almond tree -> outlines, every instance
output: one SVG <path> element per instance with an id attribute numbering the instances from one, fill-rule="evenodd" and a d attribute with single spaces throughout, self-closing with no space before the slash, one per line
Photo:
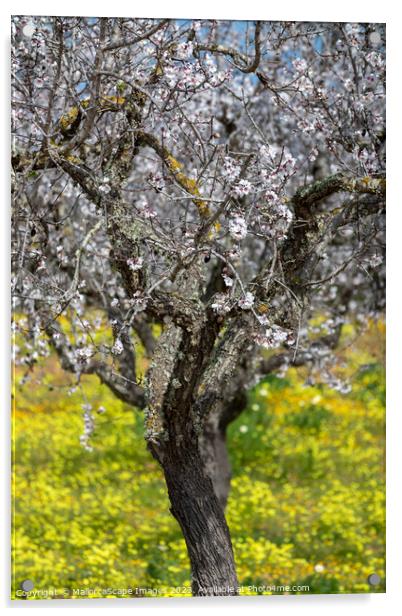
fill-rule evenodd
<path id="1" fill-rule="evenodd" d="M 384 309 L 384 167 L 385 26 L 378 24 L 187 21 L 107 18 L 14 17 L 12 21 L 12 92 L 13 292 L 16 330 L 26 339 L 15 360 L 26 367 L 26 381 L 35 362 L 53 351 L 78 383 L 83 374 L 95 374 L 119 398 L 143 412 L 148 450 L 163 469 L 173 514 L 181 527 L 189 553 L 194 595 L 237 594 L 238 584 L 229 531 L 224 512 L 230 486 L 230 469 L 225 440 L 227 426 L 246 409 L 247 390 L 263 376 L 296 365 L 308 364 L 311 375 L 346 393 L 349 384 L 337 380 L 331 367 L 342 324 L 350 320 L 361 324 Z M 82 445 L 90 450 L 94 420 L 90 403 L 85 405 Z M 140 380 L 137 357 L 140 347 L 150 362 L 144 379 Z M 322 326 L 313 328 L 310 321 L 315 314 L 325 318 Z M 106 330 L 112 343 L 97 341 Z"/>

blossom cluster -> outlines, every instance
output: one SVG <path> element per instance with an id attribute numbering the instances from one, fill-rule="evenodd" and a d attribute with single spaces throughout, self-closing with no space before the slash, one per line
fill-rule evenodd
<path id="1" fill-rule="evenodd" d="M 242 216 L 238 215 L 230 219 L 229 224 L 229 233 L 234 239 L 239 241 L 243 239 L 247 236 L 247 224 L 245 220 Z"/>
<path id="2" fill-rule="evenodd" d="M 289 333 L 279 326 L 274 324 L 257 333 L 253 335 L 254 342 L 260 346 L 267 349 L 273 349 L 278 347 L 288 340 L 289 336 Z"/>

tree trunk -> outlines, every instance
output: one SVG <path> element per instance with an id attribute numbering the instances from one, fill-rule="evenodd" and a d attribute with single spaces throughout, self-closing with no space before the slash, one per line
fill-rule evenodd
<path id="1" fill-rule="evenodd" d="M 224 511 L 226 507 L 230 489 L 231 475 L 231 467 L 227 449 L 226 434 L 228 425 L 237 418 L 246 407 L 247 403 L 247 397 L 243 389 L 239 389 L 233 397 L 215 408 L 206 419 L 200 439 L 200 449 L 201 454 L 207 474 L 211 478 L 215 492 Z"/>
<path id="2" fill-rule="evenodd" d="M 186 543 L 191 565 L 192 581 L 192 591 L 194 596 L 224 595 L 236 595 L 238 584 L 230 535 L 222 507 L 215 493 L 212 482 L 206 471 L 196 442 L 192 439 L 184 444 L 183 440 L 179 445 L 171 441 L 164 445 L 162 457 L 160 451 L 156 454 L 163 468 L 171 504 L 171 512 L 181 527 Z"/>
<path id="3" fill-rule="evenodd" d="M 231 474 L 231 469 L 226 442 L 226 430 L 219 427 L 219 417 L 213 416 L 207 420 L 202 434 L 200 438 L 201 444 L 201 453 L 204 463 L 206 472 L 212 481 L 215 493 L 220 503 L 223 510 L 226 508 L 230 488 Z"/>

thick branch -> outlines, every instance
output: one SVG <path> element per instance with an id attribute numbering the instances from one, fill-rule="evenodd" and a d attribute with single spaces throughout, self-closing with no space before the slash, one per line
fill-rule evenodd
<path id="1" fill-rule="evenodd" d="M 229 47 L 225 47 L 221 45 L 198 45 L 197 49 L 200 51 L 208 51 L 212 53 L 226 55 L 232 58 L 237 69 L 244 73 L 251 73 L 256 71 L 259 65 L 261 56 L 261 43 L 260 39 L 261 29 L 261 22 L 257 21 L 255 28 L 254 43 L 255 51 L 253 60 L 250 62 L 249 56 L 241 52 L 234 48 Z"/>
<path id="2" fill-rule="evenodd" d="M 190 178 L 180 170 L 184 167 L 180 162 L 176 160 L 168 149 L 164 146 L 152 135 L 142 131 L 137 132 L 139 145 L 146 145 L 150 147 L 155 151 L 165 164 L 180 187 L 184 189 L 187 193 L 193 197 L 193 202 L 196 206 L 201 217 L 204 218 L 208 217 L 210 213 L 208 205 L 201 197 L 196 180 Z"/>
<path id="3" fill-rule="evenodd" d="M 305 207 L 310 207 L 325 198 L 337 192 L 345 192 L 381 195 L 385 194 L 385 178 L 374 178 L 367 176 L 359 178 L 349 177 L 342 173 L 338 173 L 299 189 L 292 198 L 292 202 L 296 208 Z"/>

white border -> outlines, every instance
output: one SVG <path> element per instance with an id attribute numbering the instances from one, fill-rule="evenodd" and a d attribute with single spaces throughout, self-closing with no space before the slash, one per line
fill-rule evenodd
<path id="1" fill-rule="evenodd" d="M 87 613 L 100 609 L 133 608 L 139 613 L 163 609 L 167 612 L 186 610 L 199 611 L 206 608 L 214 613 L 226 608 L 236 613 L 251 608 L 259 613 L 265 612 L 287 614 L 331 614 L 341 610 L 346 614 L 376 614 L 382 609 L 389 611 L 401 604 L 399 595 L 402 551 L 400 525 L 402 460 L 401 455 L 402 416 L 401 391 L 399 387 L 402 343 L 401 328 L 402 319 L 401 284 L 402 205 L 401 134 L 402 100 L 400 83 L 401 23 L 397 8 L 392 0 L 378 2 L 339 0 L 333 3 L 316 0 L 290 0 L 274 3 L 263 0 L 249 0 L 235 4 L 233 0 L 206 0 L 191 4 L 183 0 L 155 1 L 144 3 L 115 1 L 102 5 L 98 2 L 70 0 L 57 6 L 49 0 L 5 1 L 2 6 L 0 23 L 3 60 L 0 67 L 2 136 L 0 151 L 0 165 L 3 189 L 2 193 L 0 235 L 1 257 L 0 264 L 1 298 L 0 345 L 1 353 L 0 390 L 2 394 L 3 424 L 1 432 L 2 452 L 1 494 L 4 498 L 4 507 L 1 513 L 3 546 L 0 573 L 0 594 L 3 607 L 16 610 L 60 608 L 68 611 L 85 609 Z M 10 583 L 9 570 L 9 464 L 10 454 L 9 399 L 10 385 L 9 290 L 9 39 L 10 15 L 55 15 L 92 15 L 150 17 L 252 19 L 314 21 L 370 21 L 387 23 L 387 119 L 388 139 L 387 258 L 387 515 L 387 593 L 375 595 L 333 595 L 182 599 L 143 599 L 141 603 L 128 600 L 89 600 L 20 602 L 8 600 Z"/>
<path id="2" fill-rule="evenodd" d="M 255 19 L 305 21 L 364 21 L 385 22 L 390 13 L 387 9 L 387 1 L 379 3 L 371 3 L 361 0 L 338 0 L 332 4 L 323 2 L 319 0 L 287 0 L 283 2 L 269 3 L 256 0 L 235 3 L 229 0 L 203 0 L 199 2 L 190 3 L 183 0 L 170 0 L 166 3 L 162 0 L 153 0 L 147 3 L 138 4 L 133 2 L 121 0 L 101 5 L 93 0 L 82 2 L 75 0 L 56 5 L 50 0 L 39 0 L 28 1 L 19 0 L 9 3 L 12 13 L 18 15 L 51 15 L 55 13 L 63 15 L 110 16 L 126 16 L 137 17 L 204 18 L 229 19 L 241 19 L 250 20 Z"/>

